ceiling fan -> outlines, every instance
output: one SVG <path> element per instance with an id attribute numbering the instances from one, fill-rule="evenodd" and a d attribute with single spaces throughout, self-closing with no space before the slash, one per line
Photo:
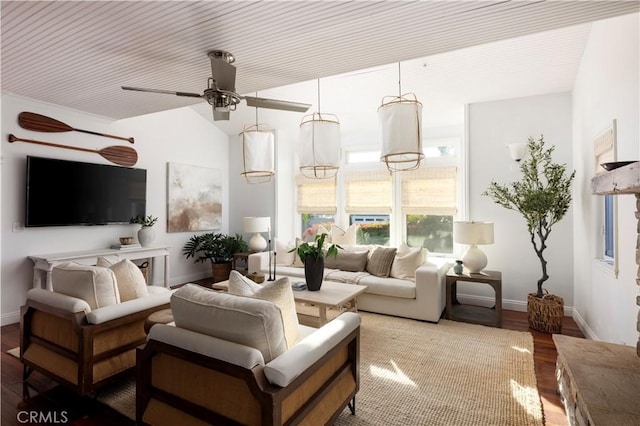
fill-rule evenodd
<path id="1" fill-rule="evenodd" d="M 229 120 L 230 111 L 234 111 L 241 100 L 245 100 L 250 107 L 274 109 L 298 112 L 305 112 L 310 108 L 310 104 L 246 96 L 241 96 L 235 92 L 236 67 L 232 64 L 236 59 L 229 51 L 215 50 L 208 53 L 212 68 L 212 77 L 208 78 L 208 86 L 202 94 L 125 86 L 121 88 L 125 90 L 170 94 L 185 97 L 202 98 L 213 106 L 213 114 L 214 120 Z"/>

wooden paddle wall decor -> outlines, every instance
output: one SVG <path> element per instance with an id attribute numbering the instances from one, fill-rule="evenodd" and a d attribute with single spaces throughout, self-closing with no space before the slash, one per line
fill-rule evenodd
<path id="1" fill-rule="evenodd" d="M 43 132 L 64 132 L 75 131 L 100 136 L 123 140 L 134 143 L 134 137 L 127 138 L 80 129 L 74 128 L 58 120 L 38 114 L 30 112 L 21 112 L 18 117 L 19 125 L 23 128 L 29 130 Z"/>
<path id="2" fill-rule="evenodd" d="M 133 167 L 137 162 L 138 156 L 136 151 L 134 148 L 127 146 L 110 146 L 99 150 L 65 145 L 47 142 L 19 138 L 10 133 L 8 141 L 11 143 L 18 141 L 47 146 L 62 148 L 94 153 L 101 155 L 102 157 L 115 164 L 128 167 Z"/>

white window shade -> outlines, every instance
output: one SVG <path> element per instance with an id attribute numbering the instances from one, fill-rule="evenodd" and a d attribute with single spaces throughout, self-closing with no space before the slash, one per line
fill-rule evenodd
<path id="1" fill-rule="evenodd" d="M 348 213 L 389 213 L 392 209 L 392 183 L 391 176 L 388 171 L 384 170 L 378 171 L 353 171 L 346 173 L 345 179 L 346 189 L 345 211 Z"/>
<path id="2" fill-rule="evenodd" d="M 616 154 L 615 150 L 616 146 L 616 120 L 613 120 L 612 126 L 608 128 L 599 135 L 593 140 L 594 147 L 595 169 L 596 174 L 605 172 L 605 169 L 600 166 L 602 163 L 613 162 L 616 160 Z"/>
<path id="3" fill-rule="evenodd" d="M 304 176 L 316 179 L 333 178 L 336 174 L 340 164 L 340 127 L 339 122 L 336 116 L 332 114 L 320 113 L 312 113 L 314 114 L 303 117 L 300 127 L 299 140 L 299 155 L 300 171 Z"/>
<path id="4" fill-rule="evenodd" d="M 321 214 L 335 214 L 337 210 L 336 203 L 336 183 L 335 178 L 327 179 L 315 179 L 306 177 L 302 175 L 296 176 L 297 188 L 297 212 L 300 214 L 308 213 Z"/>
<path id="5" fill-rule="evenodd" d="M 406 172 L 401 174 L 401 206 L 403 214 L 441 215 L 455 215 L 457 211 L 457 167 L 453 166 L 443 166 L 441 167 L 428 167 Z"/>
<path id="6" fill-rule="evenodd" d="M 414 94 L 406 94 L 399 97 L 394 97 L 388 102 L 386 97 L 378 109 L 379 120 L 382 134 L 381 162 L 386 163 L 388 169 L 394 171 L 412 170 L 418 168 L 424 156 L 422 145 L 422 104 L 416 100 Z"/>
<path id="7" fill-rule="evenodd" d="M 243 172 L 240 174 L 250 183 L 260 183 L 269 182 L 275 173 L 274 168 L 274 136 L 273 131 L 260 124 L 245 127 L 241 134 L 243 139 Z"/>

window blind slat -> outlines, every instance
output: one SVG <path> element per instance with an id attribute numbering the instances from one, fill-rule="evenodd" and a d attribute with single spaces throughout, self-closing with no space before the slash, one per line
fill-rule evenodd
<path id="1" fill-rule="evenodd" d="M 367 171 L 354 171 L 346 173 L 345 178 L 346 187 L 345 202 L 345 209 L 346 213 L 387 213 L 391 212 L 392 194 L 392 184 L 391 175 L 385 170 L 371 170 Z"/>
<path id="2" fill-rule="evenodd" d="M 335 178 L 327 179 L 313 179 L 307 178 L 301 175 L 296 176 L 297 188 L 297 212 L 300 214 L 308 213 L 323 214 L 335 214 L 337 210 L 336 203 L 336 182 Z"/>

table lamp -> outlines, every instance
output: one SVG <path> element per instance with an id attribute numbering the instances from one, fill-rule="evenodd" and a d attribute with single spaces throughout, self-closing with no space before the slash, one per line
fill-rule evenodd
<path id="1" fill-rule="evenodd" d="M 493 222 L 477 222 L 469 221 L 467 222 L 459 221 L 454 223 L 453 230 L 454 241 L 457 243 L 470 245 L 467 251 L 464 255 L 462 259 L 464 266 L 470 274 L 478 274 L 487 266 L 487 258 L 484 252 L 477 247 L 478 245 L 489 244 L 493 244 L 494 240 L 493 226 Z"/>
<path id="2" fill-rule="evenodd" d="M 264 232 L 268 232 L 270 229 L 270 225 L 271 221 L 270 217 L 244 217 L 243 221 L 244 232 L 255 234 L 251 238 L 248 243 L 249 250 L 252 252 L 262 252 L 267 246 L 267 242 L 264 237 L 259 233 Z"/>

